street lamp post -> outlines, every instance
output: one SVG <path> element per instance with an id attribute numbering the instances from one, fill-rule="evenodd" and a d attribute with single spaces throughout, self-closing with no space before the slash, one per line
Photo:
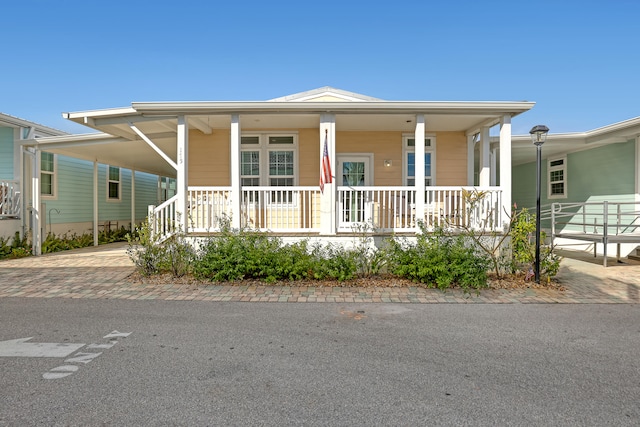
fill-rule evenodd
<path id="1" fill-rule="evenodd" d="M 536 185 L 536 231 L 535 272 L 534 270 L 536 283 L 540 284 L 540 236 L 541 232 L 540 219 L 541 214 L 540 211 L 541 176 L 541 148 L 545 141 L 549 130 L 545 125 L 536 125 L 530 131 L 533 144 L 536 146 L 536 166 L 537 170 Z"/>

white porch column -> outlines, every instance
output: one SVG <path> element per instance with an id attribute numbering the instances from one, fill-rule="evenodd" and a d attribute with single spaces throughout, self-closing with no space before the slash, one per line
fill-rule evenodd
<path id="1" fill-rule="evenodd" d="M 500 127 L 500 140 L 499 144 L 500 156 L 500 182 L 499 184 L 502 190 L 503 219 L 504 218 L 504 214 L 511 215 L 512 183 L 512 165 L 511 116 L 509 115 L 502 116 Z M 505 218 L 505 222 L 510 219 Z"/>
<path id="2" fill-rule="evenodd" d="M 232 215 L 231 222 L 232 228 L 239 229 L 241 226 L 241 211 L 242 200 L 240 152 L 241 141 L 240 120 L 239 114 L 233 114 L 231 117 L 230 142 L 231 148 L 231 198 L 232 202 L 231 209 Z"/>
<path id="3" fill-rule="evenodd" d="M 418 114 L 416 117 L 416 125 L 414 137 L 415 139 L 415 182 L 416 198 L 415 202 L 416 206 L 416 222 L 425 220 L 425 194 L 426 190 L 425 179 L 425 114 Z"/>
<path id="4" fill-rule="evenodd" d="M 21 169 L 20 180 L 21 186 L 20 191 L 22 192 L 21 196 L 20 205 L 21 218 L 22 232 L 21 236 L 24 237 L 28 230 L 30 225 L 29 220 L 29 205 L 31 202 L 32 195 L 31 186 L 27 184 L 30 182 L 31 170 L 33 155 L 26 147 L 21 147 Z"/>
<path id="5" fill-rule="evenodd" d="M 98 164 L 97 160 L 93 162 L 93 238 L 94 246 L 98 246 L 99 242 L 98 241 L 99 229 L 98 231 L 99 213 L 99 201 L 98 197 L 99 193 L 98 188 Z M 109 172 L 107 168 L 107 175 Z"/>
<path id="6" fill-rule="evenodd" d="M 484 126 L 481 130 L 479 165 L 479 186 L 490 186 L 490 127 Z"/>
<path id="7" fill-rule="evenodd" d="M 492 186 L 496 186 L 497 184 L 497 149 L 495 148 L 490 150 L 490 185 Z"/>
<path id="8" fill-rule="evenodd" d="M 475 169 L 474 171 L 475 159 L 475 134 L 467 135 L 467 186 L 474 186 L 474 175 Z"/>
<path id="9" fill-rule="evenodd" d="M 135 190 L 135 170 L 131 168 L 131 225 L 130 229 L 132 233 L 135 228 L 136 215 Z"/>
<path id="10" fill-rule="evenodd" d="M 188 146 L 188 123 L 184 115 L 178 116 L 177 131 L 177 178 L 176 182 L 178 198 L 176 209 L 176 213 L 179 223 L 180 231 L 186 233 L 188 230 Z"/>
<path id="11" fill-rule="evenodd" d="M 337 178 L 339 174 L 337 170 L 335 128 L 335 114 L 321 114 L 320 118 L 319 133 L 319 142 L 320 162 L 318 168 L 318 176 L 320 180 L 322 172 L 322 165 L 324 150 L 324 143 L 326 137 L 328 148 L 328 154 L 332 170 L 332 183 L 325 183 L 323 192 L 321 195 L 320 210 L 320 233 L 323 235 L 335 235 L 337 231 L 337 217 L 339 208 L 337 204 L 337 189 L 338 185 Z"/>
<path id="12" fill-rule="evenodd" d="M 635 200 L 640 202 L 640 136 L 637 136 L 635 144 L 636 152 L 635 175 L 636 184 L 635 187 L 635 191 L 636 195 Z"/>
<path id="13" fill-rule="evenodd" d="M 41 158 L 41 151 L 37 148 L 32 159 L 32 170 L 31 185 L 32 189 L 31 193 L 32 199 L 32 251 L 34 255 L 41 255 L 42 251 L 42 222 L 40 192 L 40 180 Z"/>

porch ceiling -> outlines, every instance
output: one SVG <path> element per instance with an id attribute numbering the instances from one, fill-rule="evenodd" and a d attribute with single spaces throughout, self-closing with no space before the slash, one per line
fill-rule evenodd
<path id="1" fill-rule="evenodd" d="M 23 141 L 25 145 L 35 147 L 41 150 L 93 162 L 93 161 L 143 172 L 172 177 L 176 176 L 176 171 L 142 140 L 129 140 L 125 138 L 115 137 L 109 134 L 98 133 L 94 134 L 72 135 L 41 138 Z M 175 135 L 173 138 L 160 138 L 155 141 L 172 159 L 176 157 Z"/>

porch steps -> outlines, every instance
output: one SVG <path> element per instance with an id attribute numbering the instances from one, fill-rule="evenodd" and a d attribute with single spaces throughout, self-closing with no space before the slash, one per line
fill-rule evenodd
<path id="1" fill-rule="evenodd" d="M 640 246 L 639 246 L 627 256 L 627 258 L 633 260 L 640 261 Z"/>

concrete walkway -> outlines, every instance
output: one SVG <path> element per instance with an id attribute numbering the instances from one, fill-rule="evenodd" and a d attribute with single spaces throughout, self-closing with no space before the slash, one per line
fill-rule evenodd
<path id="1" fill-rule="evenodd" d="M 127 278 L 135 270 L 126 253 L 127 244 L 117 243 L 96 247 L 86 248 L 35 257 L 0 261 L 0 297 L 121 299 L 201 300 L 208 301 L 287 302 L 361 302 L 432 303 L 497 303 L 501 304 L 524 303 L 640 303 L 640 263 L 631 261 L 620 264 L 613 260 L 607 268 L 602 267 L 602 259 L 583 253 L 565 253 L 558 279 L 566 290 L 527 289 L 505 290 L 482 290 L 479 295 L 464 293 L 458 290 L 443 292 L 438 290 L 415 287 L 405 288 L 308 287 L 286 286 L 166 285 L 139 284 L 131 283 Z"/>

